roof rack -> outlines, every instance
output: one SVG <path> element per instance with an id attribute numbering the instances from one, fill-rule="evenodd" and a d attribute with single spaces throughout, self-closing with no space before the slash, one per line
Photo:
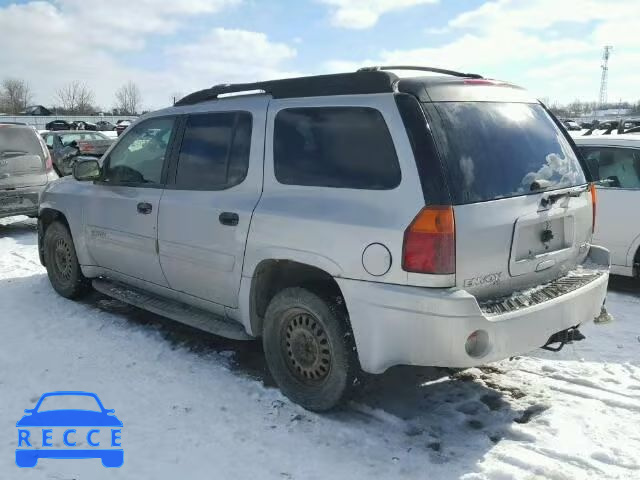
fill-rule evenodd
<path id="1" fill-rule="evenodd" d="M 373 71 L 359 71 L 348 73 L 323 75 L 238 84 L 222 84 L 190 94 L 178 101 L 175 105 L 180 106 L 188 105 L 216 99 L 223 95 L 243 92 L 255 94 L 259 90 L 275 98 L 291 98 L 315 96 L 358 94 L 393 93 L 393 85 L 399 78 L 391 72 Z"/>
<path id="2" fill-rule="evenodd" d="M 430 72 L 459 77 L 480 79 L 485 78 L 479 74 L 471 73 L 467 73 L 433 67 L 411 66 L 374 66 L 370 67 L 359 68 L 358 72 L 386 71 L 391 70 L 410 70 Z"/>

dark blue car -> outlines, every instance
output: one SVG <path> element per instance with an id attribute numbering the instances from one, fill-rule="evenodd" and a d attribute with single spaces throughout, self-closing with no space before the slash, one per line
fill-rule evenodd
<path id="1" fill-rule="evenodd" d="M 16 448 L 16 464 L 20 467 L 32 467 L 36 465 L 39 458 L 77 459 L 82 458 L 100 458 L 104 467 L 120 467 L 123 463 L 123 448 L 96 448 L 74 449 L 75 444 L 68 441 L 68 433 L 75 433 L 74 427 L 92 427 L 87 436 L 87 441 L 90 446 L 99 447 L 99 442 L 93 443 L 91 432 L 100 433 L 100 428 L 111 429 L 111 446 L 121 446 L 117 442 L 120 438 L 120 428 L 124 425 L 114 414 L 114 410 L 105 409 L 101 401 L 95 393 L 76 391 L 57 391 L 43 394 L 34 408 L 25 410 L 26 415 L 19 420 L 16 425 L 19 429 L 19 441 L 18 446 L 31 446 L 29 440 L 30 434 L 40 427 L 72 427 L 65 431 L 64 438 L 65 445 L 72 448 L 56 449 L 47 448 L 51 444 L 44 444 L 45 439 L 50 440 L 49 430 L 42 429 L 43 441 L 43 447 L 38 449 L 32 448 Z M 63 400 L 95 400 L 98 409 L 57 409 L 41 411 L 42 402 L 51 397 L 68 397 Z"/>

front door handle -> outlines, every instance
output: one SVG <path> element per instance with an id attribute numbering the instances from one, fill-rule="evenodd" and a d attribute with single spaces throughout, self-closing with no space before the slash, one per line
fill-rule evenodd
<path id="1" fill-rule="evenodd" d="M 152 211 L 152 205 L 146 202 L 142 202 L 137 204 L 137 209 L 138 213 L 143 214 L 150 214 Z"/>
<path id="2" fill-rule="evenodd" d="M 222 225 L 233 226 L 237 226 L 239 222 L 239 217 L 237 213 L 229 212 L 222 212 L 219 216 L 219 220 Z"/>

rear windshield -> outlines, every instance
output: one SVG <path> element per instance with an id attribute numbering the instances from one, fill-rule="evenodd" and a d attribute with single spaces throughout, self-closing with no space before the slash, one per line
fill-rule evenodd
<path id="1" fill-rule="evenodd" d="M 424 104 L 433 126 L 433 131 L 448 172 L 450 193 L 454 204 L 466 204 L 522 195 L 584 184 L 586 180 L 583 170 L 570 144 L 541 105 L 518 103 L 468 102 L 441 102 Z"/>
<path id="2" fill-rule="evenodd" d="M 32 155 L 36 155 L 43 159 L 44 153 L 42 147 L 38 139 L 37 134 L 33 129 L 24 127 L 0 127 L 0 159 L 13 156 Z"/>

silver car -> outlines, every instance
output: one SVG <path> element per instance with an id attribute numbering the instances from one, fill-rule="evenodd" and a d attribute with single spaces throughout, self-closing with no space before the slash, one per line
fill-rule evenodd
<path id="1" fill-rule="evenodd" d="M 35 217 L 38 213 L 40 197 L 42 192 L 49 183 L 58 178 L 53 169 L 51 157 L 43 141 L 38 133 L 33 127 L 16 124 L 4 124 L 0 122 L 0 218 L 18 215 L 26 215 Z"/>
<path id="2" fill-rule="evenodd" d="M 328 410 L 350 396 L 363 372 L 378 374 L 398 364 L 455 367 L 470 367 L 524 353 L 540 347 L 555 348 L 583 338 L 577 328 L 600 314 L 608 283 L 609 251 L 591 244 L 595 210 L 593 192 L 567 133 L 539 102 L 517 86 L 471 74 L 417 67 L 439 75 L 401 78 L 381 67 L 351 73 L 219 86 L 193 93 L 170 108 L 148 114 L 134 123 L 98 162 L 77 162 L 73 178 L 58 181 L 45 192 L 40 212 L 39 249 L 53 287 L 64 297 L 79 298 L 91 285 L 100 292 L 201 329 L 235 339 L 262 338 L 266 360 L 276 382 L 287 396 L 310 410 Z"/>

